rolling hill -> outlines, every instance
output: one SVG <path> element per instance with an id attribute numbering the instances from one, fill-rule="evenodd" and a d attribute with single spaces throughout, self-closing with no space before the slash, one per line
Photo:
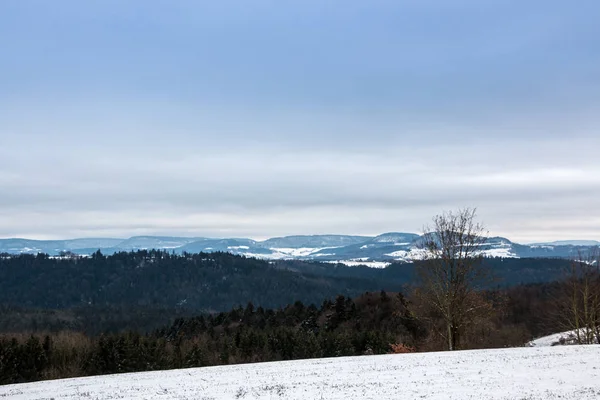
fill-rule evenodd
<path id="1" fill-rule="evenodd" d="M 44 253 L 56 256 L 66 252 L 88 255 L 100 250 L 103 254 L 150 249 L 166 250 L 177 253 L 224 252 L 269 260 L 297 260 L 331 262 L 341 262 L 351 266 L 361 264 L 382 267 L 394 261 L 412 261 L 421 257 L 422 253 L 419 247 L 421 236 L 413 233 L 386 233 L 375 237 L 359 236 L 330 235 L 288 236 L 258 241 L 245 238 L 205 238 L 140 236 L 127 239 L 81 239 L 44 241 L 24 239 L 0 239 L 0 253 L 15 254 L 31 254 Z M 482 250 L 485 256 L 507 258 L 571 258 L 596 246 L 598 242 L 592 241 L 567 241 L 526 245 L 512 242 L 508 239 L 500 237 L 490 237 Z"/>

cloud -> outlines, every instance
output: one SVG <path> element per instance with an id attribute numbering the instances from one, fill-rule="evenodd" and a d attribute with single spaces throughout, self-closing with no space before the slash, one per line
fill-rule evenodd
<path id="1" fill-rule="evenodd" d="M 600 96 L 597 13 L 599 5 L 585 0 L 576 8 L 561 2 L 471 1 L 423 1 L 325 2 L 313 0 L 291 4 L 269 2 L 160 2 L 152 3 L 111 1 L 89 4 L 65 0 L 33 8 L 14 2 L 0 4 L 0 46 L 6 50 L 0 72 L 0 236 L 58 237 L 154 234 L 263 237 L 299 233 L 337 233 L 374 234 L 386 231 L 420 231 L 435 213 L 458 207 L 476 206 L 491 232 L 519 240 L 600 238 L 593 216 L 600 194 L 600 163 L 597 156 Z"/>
<path id="2" fill-rule="evenodd" d="M 463 206 L 478 206 L 481 216 L 494 233 L 518 237 L 530 237 L 524 225 L 538 221 L 536 229 L 542 237 L 578 237 L 592 233 L 589 224 L 582 224 L 579 232 L 573 224 L 563 223 L 568 230 L 551 230 L 550 221 L 558 215 L 566 221 L 580 221 L 589 216 L 600 195 L 600 165 L 588 163 L 585 149 L 573 155 L 564 154 L 559 142 L 549 155 L 547 141 L 542 146 L 543 157 L 531 158 L 537 151 L 532 148 L 512 152 L 512 144 L 490 143 L 486 146 L 415 146 L 360 153 L 349 152 L 280 150 L 276 152 L 256 149 L 247 152 L 240 149 L 207 154 L 200 149 L 182 150 L 179 158 L 161 157 L 159 149 L 137 152 L 122 151 L 94 153 L 94 149 L 73 148 L 62 152 L 34 153 L 42 158 L 30 159 L 24 167 L 4 168 L 0 178 L 5 194 L 0 200 L 2 235 L 34 234 L 41 227 L 44 235 L 64 237 L 70 233 L 98 236 L 99 231 L 116 236 L 127 236 L 134 233 L 160 233 L 217 236 L 224 235 L 262 237 L 282 234 L 326 232 L 357 233 L 374 233 L 393 230 L 419 231 L 436 212 Z M 518 219 L 523 223 L 518 230 L 512 220 Z"/>

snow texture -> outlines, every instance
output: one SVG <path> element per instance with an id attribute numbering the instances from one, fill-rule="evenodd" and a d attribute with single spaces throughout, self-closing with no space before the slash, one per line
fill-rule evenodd
<path id="1" fill-rule="evenodd" d="M 327 263 L 334 264 L 342 264 L 351 267 L 362 266 L 366 266 L 372 268 L 385 268 L 391 264 L 390 262 L 375 261 L 361 260 L 340 260 L 336 261 L 327 261 Z"/>
<path id="2" fill-rule="evenodd" d="M 202 399 L 206 400 L 241 399 L 358 399 L 507 399 L 544 399 L 583 400 L 600 398 L 600 345 L 584 346 L 530 347 L 507 349 L 336 358 L 228 366 L 82 378 L 16 385 L 0 386 L 0 398 L 20 400 L 54 399 L 58 400 L 75 399 Z"/>

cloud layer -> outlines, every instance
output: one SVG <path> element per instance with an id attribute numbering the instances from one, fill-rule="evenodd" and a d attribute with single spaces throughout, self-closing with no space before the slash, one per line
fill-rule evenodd
<path id="1" fill-rule="evenodd" d="M 8 51 L 0 69 L 0 151 L 0 237 L 54 238 L 148 234 L 263 237 L 303 233 L 377 234 L 386 231 L 420 231 L 436 212 L 473 205 L 492 233 L 523 241 L 600 238 L 600 167 L 599 150 L 600 48 L 593 38 L 600 34 L 593 17 L 600 7 L 586 0 L 576 9 L 561 2 L 464 1 L 430 1 L 322 2 L 310 1 L 288 5 L 267 1 L 204 5 L 193 2 L 96 2 L 57 1 L 50 7 L 46 2 L 4 2 L 0 7 L 0 46 Z"/>

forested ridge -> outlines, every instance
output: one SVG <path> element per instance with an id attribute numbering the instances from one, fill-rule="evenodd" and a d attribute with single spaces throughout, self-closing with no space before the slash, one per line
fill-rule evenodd
<path id="1" fill-rule="evenodd" d="M 280 309 L 266 309 L 249 303 L 243 307 L 236 307 L 227 312 L 179 318 L 161 328 L 144 334 L 134 330 L 94 335 L 73 331 L 49 333 L 17 333 L 0 335 L 0 384 L 81 376 L 266 361 L 439 350 L 443 344 L 432 333 L 436 329 L 435 322 L 428 318 L 416 318 L 415 311 L 422 307 L 400 293 L 388 293 L 384 291 L 364 294 L 354 299 L 342 296 L 324 302 L 318 307 L 297 302 Z M 488 297 L 498 299 L 493 303 L 499 313 L 465 333 L 467 348 L 518 346 L 535 336 L 548 332 L 549 326 L 542 317 L 552 305 L 549 285 L 527 285 L 500 292 L 489 292 Z"/>
<path id="2" fill-rule="evenodd" d="M 297 261 L 280 261 L 270 262 L 223 253 L 177 255 L 163 251 L 146 250 L 105 256 L 96 251 L 91 257 L 34 255 L 0 255 L 0 332 L 56 332 L 65 330 L 82 332 L 91 335 L 108 332 L 119 332 L 129 329 L 144 333 L 162 327 L 177 318 L 229 310 L 249 302 L 264 309 L 284 307 L 297 301 L 307 304 L 320 304 L 326 299 L 332 299 L 339 295 L 354 298 L 365 292 L 383 291 L 408 293 L 415 283 L 414 264 L 397 263 L 383 269 Z M 560 259 L 498 259 L 485 259 L 498 278 L 491 289 L 525 283 L 554 281 L 563 277 L 568 261 Z"/>
<path id="3" fill-rule="evenodd" d="M 98 251 L 89 257 L 53 257 L 43 254 L 36 255 L 0 256 L 0 305 L 47 309 L 67 309 L 77 307 L 105 308 L 110 307 L 136 307 L 172 309 L 178 308 L 196 311 L 223 311 L 248 302 L 268 308 L 284 306 L 299 301 L 318 304 L 325 299 L 340 295 L 354 297 L 366 291 L 400 291 L 407 286 L 415 283 L 413 263 L 397 263 L 383 269 L 294 261 L 269 262 L 225 253 L 173 254 L 164 251 L 146 250 L 105 256 Z M 526 283 L 549 282 L 560 278 L 568 261 L 560 259 L 498 259 L 485 260 L 498 277 L 497 285 L 504 286 Z"/>
<path id="4" fill-rule="evenodd" d="M 281 268 L 274 268 L 265 261 L 223 253 L 175 255 L 164 251 L 150 250 L 104 256 L 99 251 L 90 257 L 71 257 L 67 258 L 51 257 L 44 254 L 35 255 L 5 256 L 0 259 L 0 280 L 4 289 L 0 292 L 0 304 L 27 307 L 54 309 L 88 306 L 98 307 L 129 306 L 190 309 L 197 311 L 222 311 L 250 301 L 264 307 L 280 307 L 298 300 L 308 303 L 319 303 L 325 299 L 339 294 L 355 296 L 365 291 L 383 290 L 396 291 L 401 289 L 401 282 L 386 282 L 376 277 L 329 276 L 310 273 L 301 273 Z"/>

